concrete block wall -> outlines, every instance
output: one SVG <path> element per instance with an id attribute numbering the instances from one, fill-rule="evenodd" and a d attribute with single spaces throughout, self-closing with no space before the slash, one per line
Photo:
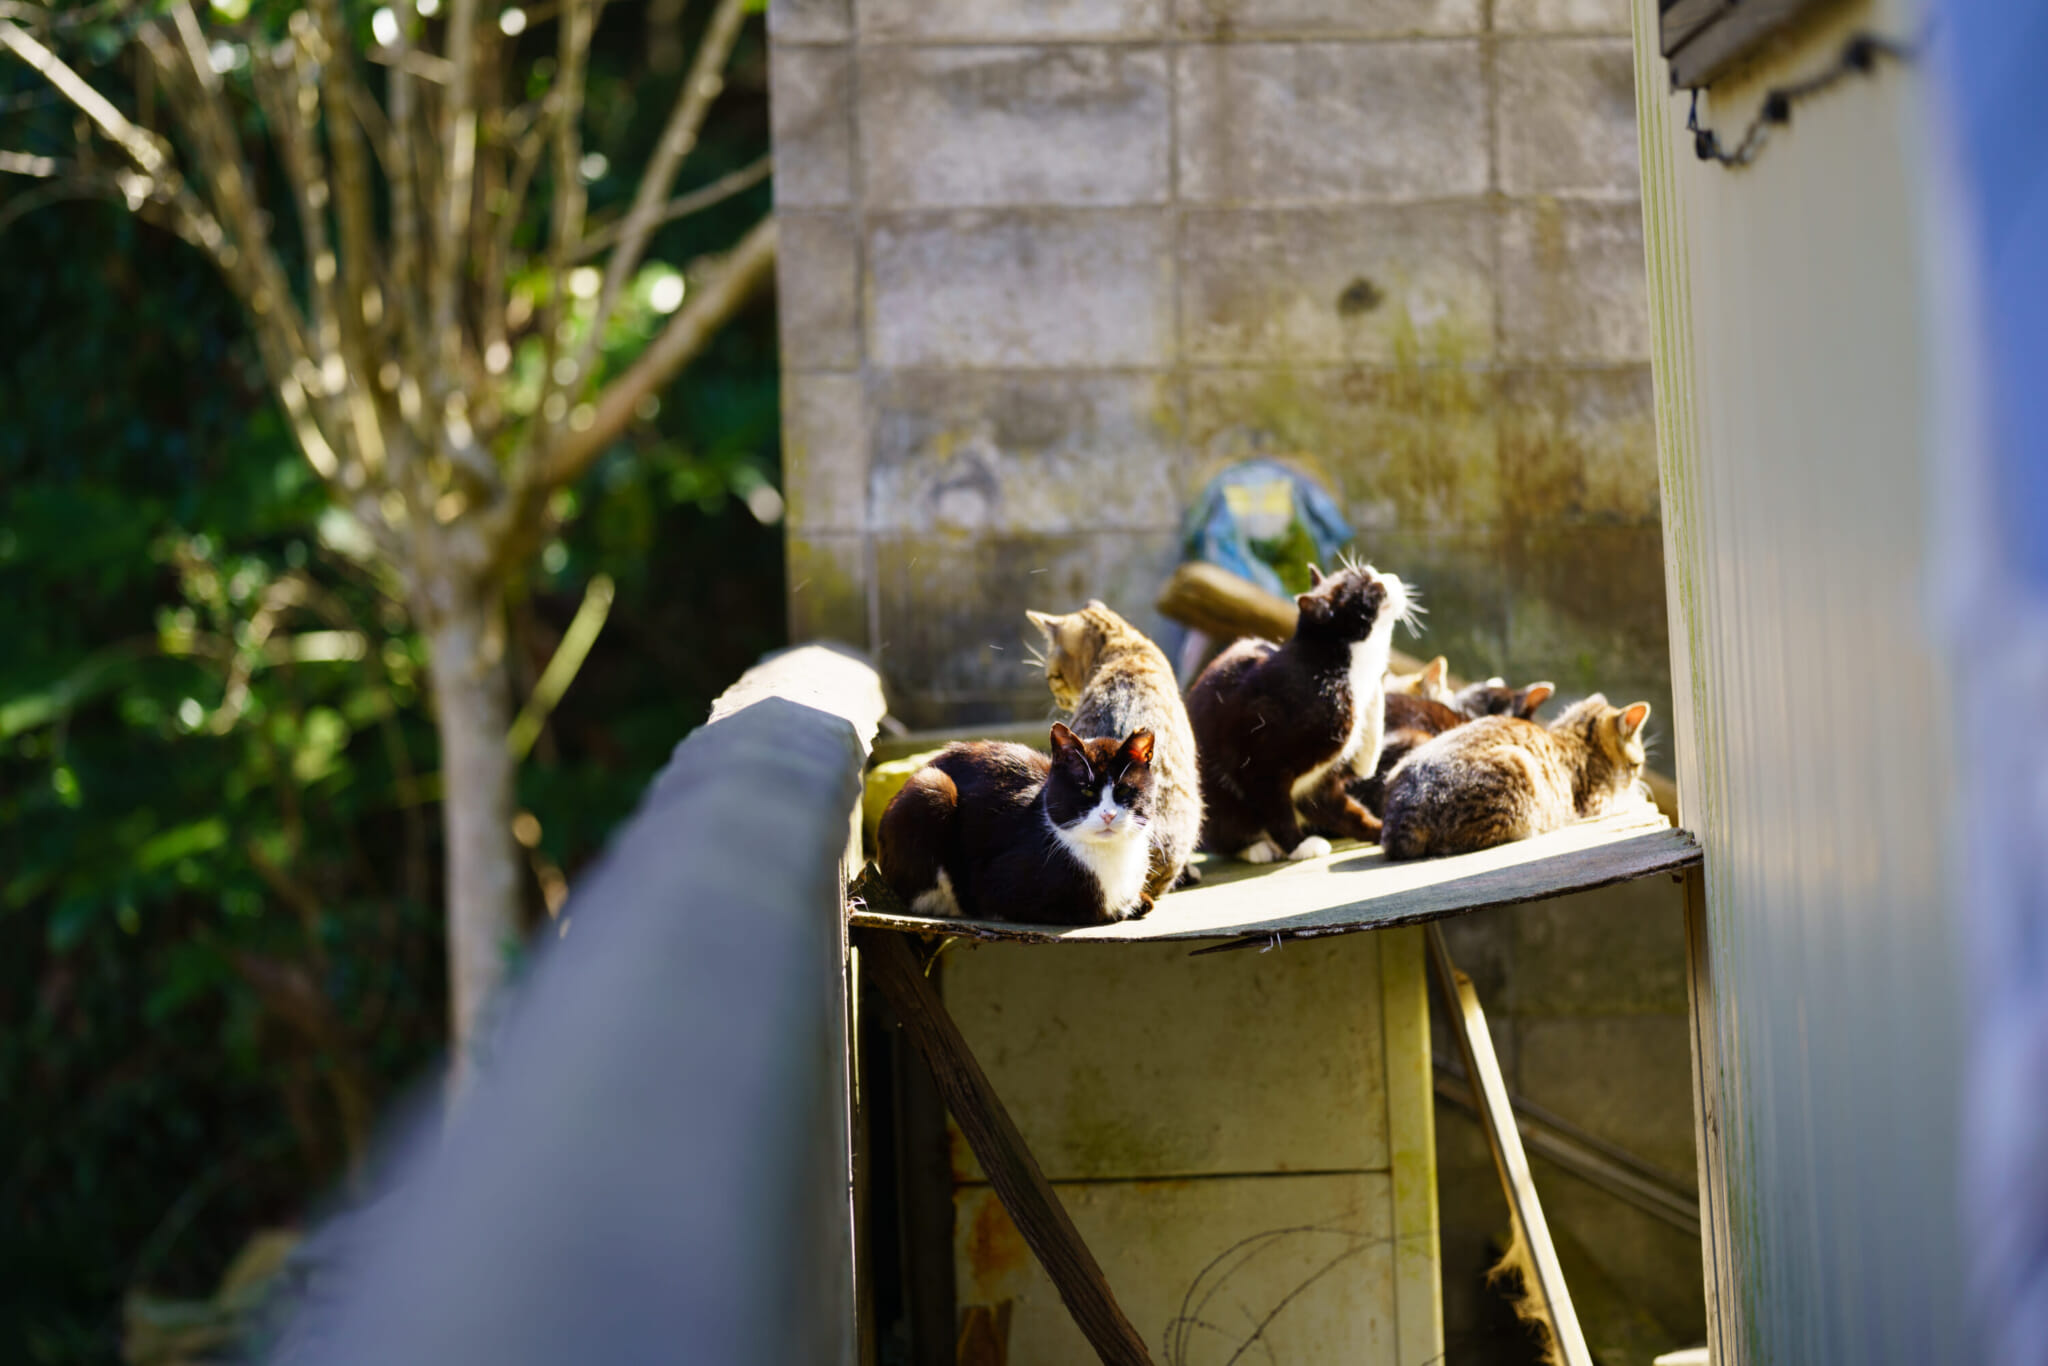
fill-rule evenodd
<path id="1" fill-rule="evenodd" d="M 1419 581 L 1432 612 L 1429 639 L 1467 673 L 1500 672 L 1669 702 L 1627 14 L 1614 0 L 808 0 L 776 0 L 770 10 L 782 307 L 791 630 L 876 648 L 900 716 L 914 725 L 962 724 L 1044 712 L 1043 689 L 1020 663 L 1024 607 L 1067 608 L 1092 594 L 1156 629 L 1151 601 L 1175 561 L 1183 511 L 1217 468 L 1258 450 L 1300 460 L 1338 491 L 1366 555 Z"/>

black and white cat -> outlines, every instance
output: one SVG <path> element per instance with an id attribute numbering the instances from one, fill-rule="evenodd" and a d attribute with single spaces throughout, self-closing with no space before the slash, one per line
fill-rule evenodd
<path id="1" fill-rule="evenodd" d="M 886 807 L 878 828 L 878 865 L 886 882 L 917 914 L 1055 925 L 1106 923 L 1144 915 L 1154 902 L 1146 887 L 1152 860 L 1153 734 L 1142 729 L 1123 739 L 1080 740 L 1062 723 L 1051 726 L 1051 756 L 1016 743 L 974 742 L 951 745 L 910 779 Z"/>
<path id="2" fill-rule="evenodd" d="M 1370 771 L 1383 741 L 1385 677 L 1394 625 L 1415 610 L 1414 594 L 1396 575 L 1349 564 L 1327 578 L 1310 565 L 1311 589 L 1295 599 L 1300 614 L 1295 634 L 1283 644 L 1253 639 L 1239 640 L 1218 656 L 1192 685 L 1186 702 L 1196 741 L 1204 804 L 1203 847 L 1253 863 L 1322 857 L 1332 851 L 1324 832 L 1347 838 L 1376 840 L 1381 822 L 1345 790 L 1359 768 Z"/>

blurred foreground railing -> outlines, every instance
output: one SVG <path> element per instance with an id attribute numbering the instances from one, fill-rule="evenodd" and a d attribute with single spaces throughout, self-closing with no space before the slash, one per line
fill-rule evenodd
<path id="1" fill-rule="evenodd" d="M 546 1363 L 850 1363 L 855 1359 L 847 1128 L 844 867 L 867 747 L 883 709 L 879 683 L 865 663 L 818 646 L 767 658 L 718 701 L 711 722 L 689 735 L 565 910 L 566 933 L 542 951 L 447 1128 L 413 1135 L 391 1190 L 369 1213 L 344 1217 L 311 1241 L 322 1286 L 287 1329 L 276 1359 L 385 1366 Z"/>

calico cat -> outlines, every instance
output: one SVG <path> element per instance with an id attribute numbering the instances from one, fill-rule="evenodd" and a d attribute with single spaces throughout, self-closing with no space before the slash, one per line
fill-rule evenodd
<path id="1" fill-rule="evenodd" d="M 1375 768 L 1371 774 L 1355 777 L 1348 785 L 1349 792 L 1374 815 L 1382 815 L 1386 778 L 1396 764 L 1410 752 L 1429 740 L 1464 723 L 1467 719 L 1441 700 L 1389 691 L 1384 700 L 1385 729 Z"/>
<path id="2" fill-rule="evenodd" d="M 918 914 L 1058 925 L 1106 923 L 1144 915 L 1154 904 L 1146 885 L 1153 850 L 1154 736 L 1142 729 L 1123 739 L 1080 740 L 1065 724 L 1052 725 L 1050 757 L 1024 745 L 975 741 L 951 745 L 909 780 L 885 809 L 878 828 L 878 865 L 885 880 Z"/>
<path id="3" fill-rule="evenodd" d="M 1386 692 L 1388 696 L 1404 695 L 1422 698 L 1441 703 L 1451 703 L 1453 692 L 1448 683 L 1448 662 L 1446 656 L 1440 655 L 1426 663 L 1421 670 L 1410 674 L 1389 673 L 1386 677 Z"/>
<path id="4" fill-rule="evenodd" d="M 1380 822 L 1344 790 L 1356 767 L 1378 753 L 1384 730 L 1384 679 L 1394 622 L 1412 618 L 1413 596 L 1397 576 L 1351 565 L 1327 578 L 1310 566 L 1311 589 L 1295 599 L 1300 613 L 1296 633 L 1284 644 L 1252 639 L 1237 641 L 1214 660 L 1190 688 L 1187 704 L 1196 739 L 1205 805 L 1203 846 L 1254 863 L 1318 857 L 1330 851 L 1328 839 L 1302 831 L 1304 822 L 1347 838 L 1376 839 Z"/>
<path id="5" fill-rule="evenodd" d="M 1200 880 L 1190 863 L 1200 836 L 1203 806 L 1193 733 L 1173 669 L 1160 649 L 1141 632 L 1097 599 L 1076 611 L 1062 616 L 1030 611 L 1026 617 L 1044 633 L 1046 679 L 1057 704 L 1071 713 L 1068 724 L 1080 738 L 1121 737 L 1142 729 L 1152 733 L 1155 743 L 1151 765 L 1153 859 L 1145 890 L 1155 898 L 1174 886 Z"/>
<path id="6" fill-rule="evenodd" d="M 1457 727 L 1417 747 L 1388 775 L 1381 844 L 1388 858 L 1410 858 L 1467 852 L 1562 828 L 1576 820 L 1599 817 L 1643 799 L 1637 787 L 1645 760 L 1642 730 L 1650 709 L 1645 701 L 1617 709 L 1596 693 L 1569 708 L 1546 728 L 1518 717 L 1490 716 Z"/>
<path id="7" fill-rule="evenodd" d="M 1467 720 L 1489 715 L 1511 715 L 1526 720 L 1533 720 L 1538 709 L 1555 691 L 1554 685 L 1548 682 L 1533 683 L 1521 689 L 1508 688 L 1501 677 L 1496 676 L 1481 683 L 1470 684 L 1444 699 Z"/>

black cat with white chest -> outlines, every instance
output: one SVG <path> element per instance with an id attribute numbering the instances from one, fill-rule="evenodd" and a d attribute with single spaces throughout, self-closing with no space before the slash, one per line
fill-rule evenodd
<path id="1" fill-rule="evenodd" d="M 1332 849 L 1320 832 L 1364 840 L 1376 840 L 1381 822 L 1345 790 L 1359 770 L 1371 772 L 1384 738 L 1384 688 L 1394 625 L 1415 610 L 1413 593 L 1396 575 L 1349 564 L 1327 578 L 1310 565 L 1311 589 L 1295 598 L 1299 616 L 1295 634 L 1283 644 L 1253 639 L 1239 640 L 1212 661 L 1188 692 L 1187 707 L 1196 742 L 1204 807 L 1203 847 L 1251 862 L 1321 857 Z"/>
<path id="2" fill-rule="evenodd" d="M 879 869 L 887 883 L 917 914 L 1057 925 L 1107 923 L 1145 914 L 1153 903 L 1145 888 L 1152 856 L 1153 734 L 1143 729 L 1124 739 L 1079 740 L 1064 724 L 1051 726 L 1051 756 L 1021 745 L 993 741 L 950 745 L 910 779 L 885 809 L 877 832 Z"/>

